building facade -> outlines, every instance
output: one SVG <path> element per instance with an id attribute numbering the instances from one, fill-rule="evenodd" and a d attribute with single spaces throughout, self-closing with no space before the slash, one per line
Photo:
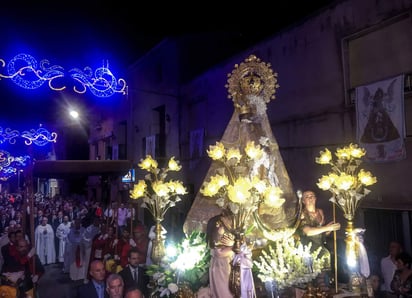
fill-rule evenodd
<path id="1" fill-rule="evenodd" d="M 410 153 L 412 147 L 411 136 L 412 132 L 410 99 L 412 64 L 412 38 L 411 13 L 412 1 L 406 0 L 381 1 L 365 0 L 337 1 L 310 17 L 258 44 L 231 57 L 190 80 L 182 80 L 184 65 L 187 61 L 182 53 L 190 39 L 176 38 L 165 40 L 130 67 L 128 74 L 128 95 L 121 108 L 114 114 L 113 127 L 114 132 L 124 129 L 125 137 L 116 144 L 125 148 L 124 156 L 136 163 L 148 153 L 162 160 L 175 155 L 183 164 L 183 180 L 190 186 L 191 192 L 181 207 L 171 213 L 173 228 L 179 228 L 199 189 L 210 164 L 206 149 L 220 139 L 233 112 L 233 105 L 226 91 L 227 74 L 231 72 L 234 66 L 252 54 L 271 64 L 277 73 L 280 86 L 276 94 L 276 99 L 269 104 L 267 113 L 283 159 L 295 189 L 314 189 L 319 195 L 319 206 L 324 209 L 328 218 L 332 218 L 332 208 L 328 200 L 330 195 L 317 188 L 316 183 L 324 170 L 314 160 L 324 148 L 334 149 L 352 143 L 358 143 L 360 115 L 356 95 L 360 88 L 402 76 L 402 99 L 396 107 L 401 110 L 403 128 L 399 131 L 404 153 L 399 159 L 380 162 L 367 162 L 366 167 L 377 177 L 378 182 L 362 203 L 358 221 L 368 229 L 372 229 L 372 223 L 379 222 L 382 210 L 394 211 L 403 223 L 408 223 L 412 206 L 412 185 L 408 180 L 408 170 L 412 164 Z M 400 235 L 386 234 L 381 241 L 384 252 L 390 236 L 405 239 L 410 249 L 410 230 L 405 226 Z M 206 58 L 199 54 L 196 58 L 200 62 Z M 387 87 L 384 94 L 389 94 L 392 90 Z"/>

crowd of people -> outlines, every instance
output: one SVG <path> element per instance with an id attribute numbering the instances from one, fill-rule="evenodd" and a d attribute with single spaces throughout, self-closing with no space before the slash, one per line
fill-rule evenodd
<path id="1" fill-rule="evenodd" d="M 389 252 L 387 256 L 382 258 L 380 262 L 380 274 L 377 274 L 381 285 L 380 286 L 377 297 L 390 298 L 399 298 L 412 297 L 412 258 L 411 254 L 405 251 L 401 242 L 397 240 L 394 240 L 389 243 Z"/>
<path id="2" fill-rule="evenodd" d="M 32 205 L 27 202 L 18 194 L 0 194 L 0 237 L 1 256 L 0 260 L 1 276 L 0 294 L 4 297 L 6 292 L 13 297 L 23 298 L 32 297 L 37 283 L 50 264 L 60 264 L 63 272 L 74 282 L 82 284 L 74 289 L 73 297 L 124 298 L 132 298 L 148 296 L 149 277 L 145 273 L 146 264 L 150 264 L 149 242 L 150 243 L 148 228 L 136 218 L 134 207 L 120 202 L 102 206 L 101 202 L 87 200 L 81 197 L 67 199 L 59 197 L 49 198 L 37 195 Z M 30 205 L 34 211 L 31 215 Z M 34 225 L 33 233 L 29 233 Z"/>
<path id="3" fill-rule="evenodd" d="M 93 260 L 90 265 L 89 273 L 91 278 L 90 282 L 84 284 L 78 287 L 76 292 L 75 297 L 80 298 L 88 298 L 92 297 L 105 298 L 141 298 L 145 297 L 141 285 L 132 280 L 128 280 L 120 273 L 112 273 L 107 276 L 107 273 L 105 267 L 104 262 L 100 260 Z M 129 270 L 125 268 L 121 272 Z"/>
<path id="4" fill-rule="evenodd" d="M 8 194 L 0 194 L 0 245 L 1 249 L 0 262 L 1 273 L 0 296 L 5 297 L 16 297 L 21 298 L 32 297 L 38 281 L 44 274 L 48 264 L 61 264 L 61 269 L 73 282 L 82 281 L 81 285 L 76 288 L 73 297 L 124 298 L 149 297 L 150 293 L 150 279 L 145 269 L 150 263 L 150 240 L 148 230 L 136 217 L 134 208 L 123 203 L 113 203 L 105 207 L 101 203 L 77 198 L 65 199 L 58 197 L 51 199 L 37 195 L 33 205 L 33 213 L 20 195 Z M 389 245 L 389 255 L 381 259 L 379 272 L 371 272 L 367 282 L 372 286 L 374 298 L 397 298 L 412 297 L 412 256 L 404 251 L 401 243 L 393 240 Z M 225 230 L 225 216 L 219 215 L 208 222 L 208 239 L 212 257 L 209 270 L 210 288 L 212 295 L 218 297 L 223 293 L 232 297 L 228 284 L 230 265 L 233 258 L 233 239 Z M 316 208 L 316 194 L 312 191 L 305 191 L 302 196 L 303 208 L 299 227 L 297 232 L 303 244 L 311 242 L 313 250 L 321 247 L 324 254 L 329 254 L 326 238 L 330 233 L 340 229 L 340 224 L 333 222 L 327 223 L 322 209 Z M 30 222 L 34 224 L 34 234 L 30 234 L 31 226 Z M 330 264 L 325 264 L 325 268 L 330 268 Z"/>

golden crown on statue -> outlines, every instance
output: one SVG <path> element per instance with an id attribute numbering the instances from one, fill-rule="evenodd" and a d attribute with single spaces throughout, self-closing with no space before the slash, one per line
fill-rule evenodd
<path id="1" fill-rule="evenodd" d="M 277 73 L 274 73 L 271 68 L 271 64 L 263 62 L 254 55 L 250 55 L 245 61 L 239 64 L 236 64 L 234 70 L 228 74 L 228 80 L 225 86 L 228 89 L 229 95 L 227 96 L 233 100 L 235 108 L 242 114 L 254 112 L 261 114 L 260 110 L 266 110 L 266 103 L 270 102 L 271 99 L 275 99 L 275 95 L 276 89 L 280 87 L 277 82 Z M 259 110 L 259 104 L 261 107 Z"/>

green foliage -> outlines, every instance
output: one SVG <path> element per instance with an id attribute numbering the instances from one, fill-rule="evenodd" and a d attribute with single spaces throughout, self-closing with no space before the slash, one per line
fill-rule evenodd
<path id="1" fill-rule="evenodd" d="M 153 264 L 147 267 L 147 273 L 151 278 L 151 286 L 154 292 L 158 292 L 159 294 L 166 291 L 165 296 L 172 297 L 174 295 L 167 291 L 167 289 L 170 285 L 175 283 L 179 286 L 180 283 L 185 283 L 193 292 L 197 292 L 199 288 L 206 286 L 208 283 L 208 275 L 210 259 L 211 255 L 207 245 L 206 234 L 199 231 L 194 231 L 174 246 L 176 252 L 172 255 L 166 255 L 163 259 L 160 265 Z"/>
<path id="2" fill-rule="evenodd" d="M 188 237 L 189 246 L 198 247 L 203 251 L 202 257 L 196 263 L 193 268 L 186 270 L 183 275 L 183 280 L 188 283 L 191 289 L 195 292 L 201 287 L 207 285 L 209 280 L 208 281 L 209 265 L 211 256 L 210 251 L 207 246 L 206 234 L 201 232 L 195 231 Z M 184 248 L 181 244 L 178 245 L 178 249 L 183 250 Z"/>

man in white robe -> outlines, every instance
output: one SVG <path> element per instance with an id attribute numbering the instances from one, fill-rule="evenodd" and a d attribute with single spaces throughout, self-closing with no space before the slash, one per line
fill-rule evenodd
<path id="1" fill-rule="evenodd" d="M 56 262 L 55 240 L 55 236 L 54 231 L 52 227 L 48 222 L 48 217 L 42 217 L 41 224 L 36 227 L 35 232 L 35 242 L 36 252 L 39 257 L 41 262 L 43 265 L 52 264 Z"/>
<path id="2" fill-rule="evenodd" d="M 59 245 L 58 252 L 58 257 L 57 255 L 58 262 L 64 262 L 65 251 L 65 247 L 67 242 L 67 237 L 70 231 L 70 227 L 71 225 L 69 221 L 69 217 L 68 216 L 64 216 L 63 218 L 63 222 L 58 225 L 56 231 L 56 236 L 59 240 L 58 245 Z"/>
<path id="3" fill-rule="evenodd" d="M 82 243 L 83 236 L 85 228 L 81 226 L 81 220 L 78 218 L 73 221 L 71 225 L 70 231 L 68 235 L 68 240 L 66 248 L 66 259 L 64 265 L 64 271 L 68 270 L 71 280 L 75 281 L 83 279 L 87 273 L 87 265 L 85 265 L 85 257 L 86 253 L 85 251 L 85 247 Z"/>

